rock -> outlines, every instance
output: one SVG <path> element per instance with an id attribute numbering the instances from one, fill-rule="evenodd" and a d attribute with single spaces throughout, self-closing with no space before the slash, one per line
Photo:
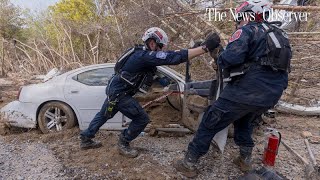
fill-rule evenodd
<path id="1" fill-rule="evenodd" d="M 5 123 L 1 122 L 0 123 L 0 135 L 6 135 L 7 134 L 9 129 L 8 128 L 8 127 Z"/>
<path id="2" fill-rule="evenodd" d="M 312 136 L 312 133 L 308 131 L 303 131 L 301 134 L 301 135 L 303 138 L 307 138 Z"/>
<path id="3" fill-rule="evenodd" d="M 24 180 L 24 177 L 20 176 L 17 176 L 17 180 Z"/>
<path id="4" fill-rule="evenodd" d="M 150 129 L 149 134 L 151 136 L 155 136 L 159 133 L 158 132 L 155 128 L 151 128 L 153 129 Z"/>
<path id="5" fill-rule="evenodd" d="M 309 137 L 309 139 L 310 143 L 315 144 L 320 144 L 320 136 L 313 136 Z"/>

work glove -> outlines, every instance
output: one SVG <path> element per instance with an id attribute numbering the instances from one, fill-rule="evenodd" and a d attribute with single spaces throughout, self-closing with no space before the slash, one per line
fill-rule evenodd
<path id="1" fill-rule="evenodd" d="M 217 48 L 220 44 L 220 37 L 214 32 L 210 32 L 206 37 L 205 41 L 202 43 L 201 43 L 203 50 L 207 51 L 205 52 L 210 52 Z"/>
<path id="2" fill-rule="evenodd" d="M 217 61 L 220 55 L 224 50 L 222 46 L 223 45 L 220 45 L 212 51 L 209 52 L 211 53 L 209 53 L 212 58 L 216 61 Z"/>
<path id="3" fill-rule="evenodd" d="M 201 46 L 202 42 L 203 44 L 203 39 L 199 40 L 197 40 L 193 41 L 193 39 L 190 43 L 190 47 L 192 48 L 196 48 L 200 46 Z"/>
<path id="4" fill-rule="evenodd" d="M 221 45 L 220 44 L 217 48 L 210 52 L 209 51 L 209 55 L 214 59 L 209 63 L 213 68 L 214 70 L 218 70 L 217 61 L 220 55 L 224 50 L 223 46 Z"/>

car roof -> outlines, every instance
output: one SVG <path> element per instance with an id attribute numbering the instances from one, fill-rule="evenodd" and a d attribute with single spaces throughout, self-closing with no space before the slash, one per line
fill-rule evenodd
<path id="1" fill-rule="evenodd" d="M 114 67 L 115 65 L 115 63 L 103 63 L 101 64 L 95 64 L 82 67 L 69 71 L 66 72 L 60 75 L 60 77 L 67 76 L 71 74 L 75 73 L 79 71 L 94 69 L 99 68 L 110 67 Z M 164 70 L 169 71 L 175 75 L 179 78 L 180 78 L 181 81 L 184 81 L 185 77 L 179 73 L 169 67 L 165 66 L 158 66 L 158 68 L 162 69 L 162 71 Z"/>
<path id="2" fill-rule="evenodd" d="M 101 64 L 95 64 L 82 67 L 66 72 L 66 73 L 71 74 L 75 72 L 84 70 L 89 69 L 93 69 L 101 67 L 114 67 L 115 65 L 115 63 L 105 63 Z"/>

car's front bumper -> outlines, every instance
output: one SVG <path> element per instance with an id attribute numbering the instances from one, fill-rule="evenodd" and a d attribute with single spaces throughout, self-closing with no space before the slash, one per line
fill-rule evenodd
<path id="1" fill-rule="evenodd" d="M 4 121 L 5 121 L 11 125 L 11 126 L 27 128 L 35 128 L 37 123 L 36 118 L 37 105 L 36 105 L 32 103 L 25 103 L 18 101 L 13 101 L 8 104 L 2 108 L 0 109 L 0 113 Z"/>

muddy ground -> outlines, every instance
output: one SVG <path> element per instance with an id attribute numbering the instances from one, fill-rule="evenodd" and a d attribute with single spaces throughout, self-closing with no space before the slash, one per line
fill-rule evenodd
<path id="1" fill-rule="evenodd" d="M 187 134 L 183 136 L 174 134 L 160 134 L 154 137 L 149 136 L 147 132 L 144 136 L 138 138 L 131 144 L 142 153 L 135 159 L 130 159 L 120 156 L 117 152 L 116 147 L 116 143 L 119 132 L 101 131 L 98 133 L 96 139 L 103 142 L 103 147 L 99 149 L 89 150 L 84 151 L 79 149 L 79 129 L 76 127 L 62 133 L 48 134 L 44 135 L 38 130 L 33 130 L 12 128 L 4 135 L 0 136 L 0 179 L 103 179 L 186 179 L 172 167 L 172 161 L 177 158 L 182 158 L 187 146 L 193 136 L 192 134 Z M 317 117 L 302 117 L 284 114 L 277 114 L 275 119 L 267 119 L 268 124 L 261 126 L 254 136 L 256 144 L 254 151 L 254 163 L 255 167 L 261 166 L 261 160 L 263 155 L 264 143 L 263 145 L 264 136 L 261 130 L 267 127 L 273 127 L 281 131 L 284 141 L 288 143 L 291 147 L 308 160 L 306 147 L 300 134 L 303 131 L 308 131 L 315 135 L 320 135 L 320 119 Z M 237 179 L 242 174 L 232 162 L 233 157 L 237 154 L 238 150 L 232 139 L 228 139 L 228 143 L 223 155 L 219 156 L 211 149 L 208 154 L 202 157 L 198 166 L 201 172 L 197 179 Z M 275 167 L 276 170 L 288 179 L 305 179 L 304 166 L 299 162 L 281 145 Z M 178 117 L 175 110 L 170 107 L 165 106 L 164 108 L 154 107 L 148 110 L 152 119 L 163 119 L 163 122 L 174 122 Z M 0 103 L 0 107 L 15 98 L 15 94 L 18 89 L 19 82 L 14 82 L 13 85 L 2 86 L 2 94 L 4 102 Z M 312 149 L 319 164 L 320 162 L 320 144 L 311 144 Z M 164 110 L 168 113 L 163 114 L 160 110 Z"/>

